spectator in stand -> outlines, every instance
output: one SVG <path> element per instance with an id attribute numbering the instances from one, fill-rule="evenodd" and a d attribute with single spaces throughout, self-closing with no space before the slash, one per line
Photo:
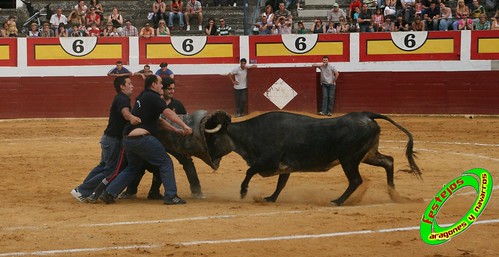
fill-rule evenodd
<path id="1" fill-rule="evenodd" d="M 217 35 L 222 36 L 226 36 L 231 35 L 232 31 L 232 28 L 225 23 L 225 19 L 223 17 L 219 19 L 219 25 L 217 29 Z"/>
<path id="2" fill-rule="evenodd" d="M 376 32 L 381 32 L 383 28 L 382 28 L 384 21 L 384 17 L 381 11 L 382 10 L 378 8 L 377 10 L 376 8 L 376 12 L 373 16 L 373 30 Z"/>
<path id="3" fill-rule="evenodd" d="M 85 21 L 85 18 L 88 8 L 85 4 L 83 0 L 79 0 L 77 5 L 75 5 L 74 10 L 78 16 L 81 20 L 81 21 Z"/>
<path id="4" fill-rule="evenodd" d="M 51 16 L 50 21 L 51 26 L 54 31 L 58 30 L 60 23 L 63 23 L 65 26 L 68 22 L 67 17 L 63 14 L 62 13 L 62 8 L 57 6 L 56 13 Z"/>
<path id="5" fill-rule="evenodd" d="M 116 28 L 118 33 L 120 33 L 122 32 L 123 18 L 119 13 L 117 6 L 112 9 L 112 13 L 111 13 L 108 18 L 108 22 L 112 22 L 113 26 Z"/>
<path id="6" fill-rule="evenodd" d="M 6 23 L 7 25 L 6 31 L 6 35 L 9 37 L 17 37 L 18 35 L 18 31 L 16 23 L 16 17 L 12 15 L 10 15 Z"/>
<path id="7" fill-rule="evenodd" d="M 151 67 L 147 64 L 145 64 L 143 69 L 139 71 L 134 73 L 133 75 L 135 76 L 136 75 L 140 76 L 145 80 L 146 77 L 150 75 L 153 75 L 154 74 L 150 68 Z"/>
<path id="8" fill-rule="evenodd" d="M 459 19 L 458 24 L 458 30 L 473 30 L 473 20 L 467 16 L 469 15 L 465 13 L 466 14 L 462 14 L 462 17 L 464 18 Z"/>
<path id="9" fill-rule="evenodd" d="M 425 27 L 425 23 L 423 21 L 422 23 L 422 18 L 420 16 L 416 16 L 416 17 L 413 23 L 412 24 L 412 31 L 426 31 Z"/>
<path id="10" fill-rule="evenodd" d="M 372 15 L 369 9 L 368 10 L 368 5 L 364 3 L 362 6 L 362 9 L 357 20 L 358 23 L 360 28 L 360 32 L 373 32 L 372 17 Z"/>
<path id="11" fill-rule="evenodd" d="M 70 27 L 69 32 L 71 34 L 73 33 L 75 25 L 78 29 L 78 30 L 82 30 L 85 26 L 84 27 L 84 23 L 78 15 L 76 11 L 72 11 L 69 16 L 68 21 Z"/>
<path id="12" fill-rule="evenodd" d="M 358 24 L 356 19 L 353 19 L 349 16 L 347 16 L 347 22 L 349 26 L 349 32 L 360 32 L 360 28 L 359 24 Z M 359 8 L 357 7 L 356 7 L 357 9 Z"/>
<path id="13" fill-rule="evenodd" d="M 193 18 L 197 18 L 198 22 L 198 30 L 200 31 L 202 30 L 203 14 L 202 6 L 200 2 L 196 0 L 189 0 L 187 4 L 186 5 L 186 10 L 184 14 L 187 25 L 187 31 L 190 31 L 190 20 Z"/>
<path id="14" fill-rule="evenodd" d="M 339 4 L 334 2 L 333 7 L 328 13 L 327 16 L 327 21 L 330 22 L 332 21 L 335 29 L 340 23 L 340 17 L 346 18 L 346 13 L 341 9 L 339 8 Z"/>
<path id="15" fill-rule="evenodd" d="M 297 25 L 296 34 L 307 34 L 307 31 L 303 23 L 303 21 L 299 20 L 301 21 L 298 21 Z"/>
<path id="16" fill-rule="evenodd" d="M 361 12 L 361 7 L 355 7 L 355 11 L 353 15 L 353 19 L 355 22 L 359 22 L 357 21 L 359 16 Z"/>
<path id="17" fill-rule="evenodd" d="M 2 28 L 0 30 L 0 37 L 8 37 L 7 30 L 8 32 L 8 26 L 7 22 L 3 22 L 5 23 L 2 23 Z"/>
<path id="18" fill-rule="evenodd" d="M 430 8 L 431 1 L 432 2 L 436 0 L 420 0 L 419 1 L 421 1 L 421 14 L 422 12 L 422 11 Z M 415 4 L 415 8 L 416 10 L 416 6 Z M 418 0 L 415 0 L 417 1 L 418 1 Z"/>
<path id="19" fill-rule="evenodd" d="M 401 4 L 402 8 L 401 13 L 403 14 L 403 18 L 407 23 L 411 23 L 413 20 L 415 16 L 415 0 L 401 0 Z"/>
<path id="20" fill-rule="evenodd" d="M 155 0 L 155 1 L 152 5 L 153 20 L 153 27 L 156 29 L 160 19 L 166 20 L 167 19 L 166 10 L 167 8 L 166 3 L 163 2 L 163 0 Z"/>
<path id="21" fill-rule="evenodd" d="M 140 37 L 149 38 L 154 36 L 154 30 L 150 24 L 149 22 L 146 22 L 144 27 L 141 30 L 139 34 Z"/>
<path id="22" fill-rule="evenodd" d="M 451 8 L 447 7 L 442 1 L 440 4 L 440 15 L 439 30 L 441 31 L 445 31 L 450 30 L 448 29 L 452 27 L 453 20 L 452 19 L 452 13 Z"/>
<path id="23" fill-rule="evenodd" d="M 114 27 L 112 23 L 108 22 L 106 27 L 103 29 L 102 34 L 103 37 L 116 37 L 120 36 L 118 32 L 117 33 L 117 28 Z"/>
<path id="24" fill-rule="evenodd" d="M 329 21 L 329 22 L 326 26 L 326 32 L 324 33 L 333 34 L 337 33 L 336 27 L 334 22 L 333 21 Z"/>
<path id="25" fill-rule="evenodd" d="M 468 17 L 470 13 L 468 6 L 466 6 L 464 0 L 458 0 L 458 3 L 456 7 L 456 11 L 454 12 L 457 20 L 454 21 L 452 26 L 454 30 L 458 30 L 458 28 L 459 20 L 464 18 L 465 16 Z"/>
<path id="26" fill-rule="evenodd" d="M 208 21 L 208 23 L 205 27 L 205 35 L 210 36 L 216 36 L 217 34 L 217 26 L 215 24 L 215 19 L 212 17 L 210 17 Z"/>
<path id="27" fill-rule="evenodd" d="M 394 23 L 392 21 L 391 16 L 387 16 L 384 20 L 384 22 L 382 26 L 382 31 L 385 32 L 392 32 L 396 31 L 394 25 Z"/>
<path id="28" fill-rule="evenodd" d="M 253 30 L 253 34 L 256 35 L 267 35 L 267 18 L 265 14 L 262 14 L 260 20 L 254 24 Z"/>
<path id="29" fill-rule="evenodd" d="M 116 63 L 116 67 L 110 70 L 107 74 L 107 76 L 111 76 L 118 77 L 127 76 L 127 77 L 132 75 L 132 74 L 129 70 L 124 67 L 122 61 L 117 61 Z"/>
<path id="30" fill-rule="evenodd" d="M 95 13 L 99 15 L 101 20 L 103 19 L 103 14 L 104 12 L 103 7 L 99 2 L 99 0 L 90 0 L 90 2 L 88 8 L 90 8 L 94 7 L 95 9 Z"/>
<path id="31" fill-rule="evenodd" d="M 46 38 L 51 37 L 55 37 L 55 34 L 53 30 L 51 29 L 50 24 L 49 22 L 44 22 L 43 25 L 41 33 L 41 37 L 45 37 Z"/>
<path id="32" fill-rule="evenodd" d="M 491 19 L 492 21 L 491 30 L 499 30 L 499 9 L 498 9 L 495 14 L 495 16 Z"/>
<path id="33" fill-rule="evenodd" d="M 479 21 L 474 24 L 475 28 L 473 29 L 478 30 L 489 30 L 491 29 L 491 25 L 487 18 L 486 14 L 481 14 L 479 18 Z"/>
<path id="34" fill-rule="evenodd" d="M 55 36 L 58 37 L 68 37 L 68 31 L 66 29 L 66 25 L 64 23 L 60 23 L 58 28 L 55 33 Z"/>
<path id="35" fill-rule="evenodd" d="M 292 30 L 292 21 L 288 20 L 286 20 L 282 15 L 279 19 L 278 23 L 276 25 L 278 32 L 278 34 L 291 34 Z"/>
<path id="36" fill-rule="evenodd" d="M 403 19 L 403 14 L 399 14 L 397 17 L 397 20 L 394 25 L 395 26 L 395 30 L 393 31 L 409 31 L 409 26 L 407 22 Z"/>
<path id="37" fill-rule="evenodd" d="M 170 31 L 166 24 L 165 20 L 161 19 L 158 24 L 158 28 L 156 30 L 156 36 L 170 36 Z"/>
<path id="38" fill-rule="evenodd" d="M 274 13 L 273 9 L 271 5 L 266 5 L 265 10 L 265 14 L 267 18 L 267 33 L 271 35 L 274 27 Z"/>
<path id="39" fill-rule="evenodd" d="M 414 8 L 415 10 L 415 15 L 422 15 L 423 10 L 423 5 L 422 0 L 415 0 L 415 4 Z M 428 8 L 425 8 L 424 10 L 428 9 L 429 7 L 429 2 L 428 4 Z"/>
<path id="40" fill-rule="evenodd" d="M 279 4 L 279 8 L 274 14 L 274 24 L 276 24 L 278 19 L 282 16 L 283 17 L 284 17 L 286 21 L 290 21 L 292 25 L 292 21 L 293 17 L 290 11 L 285 8 L 285 4 L 284 2 L 280 2 Z"/>
<path id="41" fill-rule="evenodd" d="M 375 13 L 376 9 L 378 9 L 378 1 L 376 0 L 363 0 L 363 4 L 367 4 L 368 6 L 369 11 L 370 9 L 371 14 Z"/>
<path id="42" fill-rule="evenodd" d="M 101 17 L 96 12 L 96 8 L 92 6 L 92 7 L 89 8 L 90 11 L 89 12 L 86 16 L 86 23 L 85 23 L 88 28 L 92 22 L 95 23 L 99 28 L 101 25 Z"/>
<path id="43" fill-rule="evenodd" d="M 170 10 L 168 22 L 168 26 L 171 32 L 172 30 L 173 32 L 174 22 L 174 18 L 178 18 L 179 22 L 179 30 L 183 30 L 184 25 L 184 21 L 183 6 L 182 1 L 178 0 L 172 0 L 170 4 Z"/>
<path id="44" fill-rule="evenodd" d="M 435 1 L 430 4 L 430 8 L 423 11 L 425 23 L 425 26 L 427 30 L 437 31 L 439 27 L 440 13 L 440 8 L 436 6 L 436 5 Z"/>
<path id="45" fill-rule="evenodd" d="M 471 16 L 474 21 L 474 22 L 478 22 L 480 18 L 481 14 L 486 14 L 485 8 L 477 1 L 479 0 L 473 0 L 470 10 Z"/>
<path id="46" fill-rule="evenodd" d="M 28 33 L 27 37 L 40 37 L 40 32 L 38 28 L 38 24 L 36 22 L 32 22 L 30 25 L 30 29 Z"/>
<path id="47" fill-rule="evenodd" d="M 91 22 L 90 27 L 87 32 L 88 34 L 88 36 L 93 37 L 100 37 L 100 32 L 101 34 L 99 27 L 98 29 L 97 24 L 93 23 L 92 24 Z"/>
<path id="48" fill-rule="evenodd" d="M 314 24 L 312 25 L 310 29 L 313 34 L 321 34 L 326 32 L 326 29 L 320 18 L 316 18 L 314 21 Z"/>
<path id="49" fill-rule="evenodd" d="M 174 79 L 174 72 L 169 69 L 168 68 L 168 63 L 164 62 L 163 61 L 160 65 L 160 69 L 157 70 L 155 74 L 156 75 L 162 77 L 160 78 L 164 78 L 168 77 L 172 79 Z"/>
<path id="50" fill-rule="evenodd" d="M 350 31 L 350 26 L 346 19 L 350 16 L 346 16 L 348 17 L 340 17 L 340 23 L 338 27 L 337 28 L 337 32 L 340 33 L 349 33 Z"/>
<path id="51" fill-rule="evenodd" d="M 137 28 L 134 26 L 132 24 L 130 20 L 126 20 L 125 22 L 125 26 L 122 31 L 122 36 L 129 37 L 135 37 L 139 35 Z"/>
<path id="52" fill-rule="evenodd" d="M 72 37 L 83 37 L 84 35 L 80 28 L 76 25 L 74 25 L 71 30 L 71 32 L 69 32 L 69 36 Z"/>
<path id="53" fill-rule="evenodd" d="M 354 13 L 356 13 L 356 7 L 360 8 L 358 9 L 360 10 L 362 6 L 362 2 L 359 0 L 352 0 L 352 2 L 350 4 L 348 15 L 349 16 L 353 19 L 357 20 L 356 19 L 358 18 L 354 18 Z"/>
<path id="54" fill-rule="evenodd" d="M 392 21 L 395 19 L 397 12 L 397 0 L 386 0 L 385 3 L 385 7 L 383 12 L 386 19 L 387 16 L 392 16 L 390 17 Z"/>

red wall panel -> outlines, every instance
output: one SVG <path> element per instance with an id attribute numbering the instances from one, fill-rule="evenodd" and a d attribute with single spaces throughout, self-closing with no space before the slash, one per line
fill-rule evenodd
<path id="1" fill-rule="evenodd" d="M 499 71 L 466 72 L 341 72 L 337 85 L 334 113 L 344 113 L 354 111 L 371 111 L 384 113 L 431 114 L 499 114 Z M 22 78 L 3 78 L 0 87 L 0 118 L 87 117 L 106 117 L 115 92 L 112 83 L 113 77 L 24 77 Z M 279 109 L 261 94 L 280 77 L 298 92 L 297 98 L 293 99 L 284 109 L 289 110 L 315 113 L 320 102 L 320 95 L 317 74 L 313 68 L 260 68 L 249 71 L 249 111 L 263 111 Z M 232 84 L 227 76 L 217 75 L 176 75 L 176 97 L 183 102 L 189 112 L 200 109 L 212 111 L 219 109 L 234 113 L 235 109 Z M 135 86 L 133 100 L 143 89 L 143 80 L 136 76 L 131 79 Z"/>

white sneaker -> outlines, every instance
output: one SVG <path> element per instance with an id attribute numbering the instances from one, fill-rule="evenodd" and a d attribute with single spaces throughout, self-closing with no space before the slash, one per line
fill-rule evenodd
<path id="1" fill-rule="evenodd" d="M 190 25 L 187 25 L 187 29 L 185 30 L 190 31 Z"/>
<path id="2" fill-rule="evenodd" d="M 82 195 L 78 190 L 76 187 L 75 189 L 74 189 L 70 192 L 72 196 L 76 198 L 79 202 L 84 202 L 85 198 Z"/>
<path id="3" fill-rule="evenodd" d="M 232 5 L 235 7 L 238 5 L 235 3 Z"/>
<path id="4" fill-rule="evenodd" d="M 198 28 L 199 31 L 203 30 L 202 29 L 202 25 L 199 25 Z"/>

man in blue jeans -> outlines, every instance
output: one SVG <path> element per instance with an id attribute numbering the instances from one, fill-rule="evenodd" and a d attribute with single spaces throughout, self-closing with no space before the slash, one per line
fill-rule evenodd
<path id="1" fill-rule="evenodd" d="M 172 110 L 167 108 L 165 101 L 159 96 L 163 94 L 162 83 L 162 77 L 155 75 L 146 76 L 145 83 L 145 89 L 137 98 L 134 106 L 132 110 L 132 114 L 140 118 L 142 122 L 136 125 L 127 125 L 124 130 L 124 146 L 127 154 L 128 166 L 108 185 L 106 189 L 99 198 L 103 201 L 108 204 L 114 203 L 114 201 L 124 188 L 130 184 L 141 171 L 143 171 L 147 163 L 158 167 L 161 179 L 165 189 L 164 203 L 168 205 L 177 204 L 185 204 L 186 202 L 177 195 L 177 190 L 172 161 L 170 157 L 165 153 L 165 149 L 157 138 L 157 130 L 159 125 L 167 129 L 183 135 L 188 135 L 192 134 L 192 129 L 185 124 Z M 161 113 L 172 122 L 180 126 L 182 128 L 177 128 L 170 124 L 160 117 Z"/>
<path id="2" fill-rule="evenodd" d="M 91 194 L 101 181 L 115 170 L 122 147 L 122 132 L 128 120 L 134 125 L 136 125 L 142 121 L 137 117 L 131 114 L 130 96 L 132 95 L 133 89 L 133 85 L 129 77 L 123 76 L 121 77 L 116 77 L 114 81 L 114 87 L 117 93 L 111 105 L 108 123 L 100 142 L 102 151 L 100 163 L 88 174 L 83 183 L 72 190 L 71 195 L 81 202 L 82 202 Z"/>
<path id="3" fill-rule="evenodd" d="M 312 66 L 320 69 L 321 73 L 322 100 L 321 110 L 318 114 L 322 116 L 327 115 L 332 117 L 332 112 L 334 105 L 334 101 L 336 82 L 339 76 L 339 73 L 333 65 L 329 63 L 329 56 L 323 56 L 322 63 L 314 64 Z"/>

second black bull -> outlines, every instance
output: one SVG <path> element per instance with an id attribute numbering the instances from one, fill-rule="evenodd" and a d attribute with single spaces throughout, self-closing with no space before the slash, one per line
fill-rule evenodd
<path id="1" fill-rule="evenodd" d="M 382 167 L 386 170 L 388 187 L 394 188 L 394 180 L 393 157 L 381 154 L 378 150 L 380 133 L 380 128 L 375 119 L 382 119 L 388 121 L 407 135 L 408 139 L 405 154 L 409 164 L 409 169 L 405 171 L 421 176 L 421 172 L 414 159 L 413 144 L 413 138 L 410 132 L 385 115 L 368 112 L 362 112 L 350 113 L 337 118 L 320 119 L 298 114 L 283 112 L 269 112 L 241 122 L 231 123 L 231 116 L 221 110 L 210 114 L 203 111 L 194 113 L 193 124 L 194 133 L 192 137 L 186 139 L 170 133 L 163 131 L 160 137 L 165 147 L 184 154 L 196 156 L 216 170 L 222 157 L 233 151 L 239 154 L 250 166 L 242 183 L 240 193 L 242 198 L 246 196 L 250 180 L 256 173 L 264 177 L 279 175 L 277 187 L 274 193 L 264 200 L 271 202 L 275 202 L 292 172 L 324 172 L 339 164 L 342 168 L 348 180 L 349 184 L 344 193 L 337 199 L 333 200 L 331 204 L 342 205 L 345 201 L 363 182 L 359 172 L 359 163 L 364 163 Z"/>

